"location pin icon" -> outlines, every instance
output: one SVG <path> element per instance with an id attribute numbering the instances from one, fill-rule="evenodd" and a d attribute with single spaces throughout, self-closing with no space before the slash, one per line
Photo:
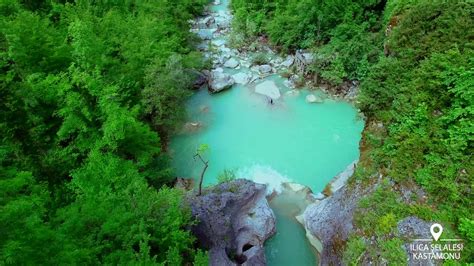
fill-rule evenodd
<path id="1" fill-rule="evenodd" d="M 435 241 L 438 241 L 443 231 L 443 227 L 439 224 L 435 223 L 430 227 L 430 231 Z"/>

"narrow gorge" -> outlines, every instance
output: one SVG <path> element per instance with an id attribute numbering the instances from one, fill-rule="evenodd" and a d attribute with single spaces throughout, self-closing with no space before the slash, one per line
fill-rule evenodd
<path id="1" fill-rule="evenodd" d="M 203 40 L 199 47 L 212 62 L 212 68 L 206 75 L 210 82 L 193 95 L 187 104 L 188 120 L 181 132 L 172 139 L 170 150 L 179 177 L 199 177 L 202 170 L 201 162 L 192 157 L 200 144 L 206 144 L 210 147 L 207 156 L 209 165 L 204 178 L 204 186 L 212 186 L 220 181 L 218 177 L 229 173 L 235 178 L 247 179 L 267 186 L 267 198 L 276 218 L 276 233 L 264 243 L 267 265 L 317 265 L 317 256 L 322 250 L 322 244 L 306 229 L 304 212 L 308 206 L 315 206 L 328 195 L 335 192 L 343 186 L 352 173 L 359 156 L 359 143 L 364 122 L 350 102 L 340 99 L 335 99 L 320 89 L 296 88 L 296 80 L 303 78 L 294 54 L 282 57 L 263 42 L 256 48 L 247 47 L 236 49 L 230 43 L 232 16 L 227 1 L 216 1 L 209 8 L 208 15 L 194 20 L 192 30 Z M 211 252 L 211 263 L 218 264 L 218 256 Z M 263 55 L 266 60 L 259 62 L 255 59 Z M 322 193 L 326 186 L 331 187 Z"/>

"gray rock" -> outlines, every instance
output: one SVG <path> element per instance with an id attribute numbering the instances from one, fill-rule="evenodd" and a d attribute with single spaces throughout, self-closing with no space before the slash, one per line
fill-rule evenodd
<path id="1" fill-rule="evenodd" d="M 238 62 L 235 58 L 231 58 L 224 63 L 224 67 L 231 68 L 235 68 L 240 65 L 239 60 Z"/>
<path id="2" fill-rule="evenodd" d="M 217 71 L 213 71 L 211 75 L 211 80 L 209 84 L 209 91 L 213 93 L 219 92 L 232 87 L 232 86 L 235 82 L 233 78 L 228 74 Z"/>
<path id="3" fill-rule="evenodd" d="M 222 53 L 227 54 L 229 54 L 230 56 L 231 50 L 231 49 L 224 46 L 220 46 L 222 47 L 219 47 L 219 49 Z"/>
<path id="4" fill-rule="evenodd" d="M 345 96 L 345 98 L 349 100 L 353 100 L 357 97 L 359 90 L 359 88 L 358 83 L 354 83 L 353 81 L 352 87 L 351 85 L 347 92 Z"/>
<path id="5" fill-rule="evenodd" d="M 202 196 L 188 195 L 187 200 L 190 204 L 193 217 L 197 219 L 198 223 L 192 227 L 192 231 L 201 246 L 210 250 L 210 265 L 265 265 L 264 242 L 275 233 L 275 217 L 266 200 L 266 186 L 242 179 L 217 185 L 204 191 Z"/>
<path id="6" fill-rule="evenodd" d="M 217 24 L 218 28 L 221 30 L 226 29 L 230 27 L 230 20 L 223 19 L 225 20 L 220 20 Z"/>
<path id="7" fill-rule="evenodd" d="M 205 75 L 207 76 L 205 77 L 210 77 L 211 73 L 209 70 L 205 69 L 201 71 L 203 72 L 202 73 Z"/>
<path id="8" fill-rule="evenodd" d="M 246 68 L 250 68 L 251 64 L 249 62 L 245 61 L 241 61 L 241 65 Z"/>
<path id="9" fill-rule="evenodd" d="M 300 76 L 296 74 L 294 74 L 290 76 L 287 82 L 284 84 L 290 88 L 296 88 L 298 86 L 302 86 L 300 78 Z"/>
<path id="10" fill-rule="evenodd" d="M 272 68 L 271 66 L 266 64 L 267 65 L 261 65 L 258 67 L 258 71 L 263 74 L 267 74 L 272 72 Z"/>
<path id="11" fill-rule="evenodd" d="M 326 197 L 323 193 L 319 192 L 321 193 L 314 194 L 314 198 L 317 200 L 322 200 Z"/>
<path id="12" fill-rule="evenodd" d="M 355 170 L 358 160 L 356 160 L 349 164 L 346 168 L 346 169 L 341 172 L 331 180 L 330 184 L 331 188 L 331 192 L 334 193 L 345 185 L 350 177 L 352 176 Z"/>
<path id="13" fill-rule="evenodd" d="M 401 197 L 406 204 L 411 204 L 409 205 L 415 204 L 420 201 L 422 201 L 426 200 L 426 193 L 422 188 L 415 184 L 411 182 L 409 183 L 404 183 L 399 185 L 399 190 L 401 194 Z"/>
<path id="14" fill-rule="evenodd" d="M 248 83 L 250 79 L 250 76 L 243 72 L 239 72 L 239 73 L 232 75 L 232 78 L 236 81 L 234 82 L 238 84 L 242 84 L 244 85 Z"/>
<path id="15" fill-rule="evenodd" d="M 213 45 L 218 46 L 218 47 L 223 46 L 226 42 L 225 40 L 221 39 L 215 39 L 211 41 Z"/>
<path id="16" fill-rule="evenodd" d="M 284 81 L 284 85 L 289 88 L 294 89 L 295 87 L 295 85 L 293 81 L 288 79 Z"/>
<path id="17" fill-rule="evenodd" d="M 429 239 L 432 237 L 430 232 L 430 228 L 433 223 L 427 222 L 418 218 L 414 216 L 410 216 L 398 222 L 397 227 L 399 233 L 402 238 L 409 239 Z M 427 259 L 420 260 L 416 260 L 413 255 L 413 253 L 410 249 L 410 244 L 415 243 L 419 243 L 421 242 L 412 241 L 404 244 L 404 248 L 408 258 L 408 265 L 421 265 L 425 266 L 432 265 L 438 265 L 435 261 Z"/>
<path id="18" fill-rule="evenodd" d="M 321 103 L 324 101 L 321 98 L 313 94 L 310 94 L 306 96 L 306 101 L 309 103 Z"/>
<path id="19" fill-rule="evenodd" d="M 430 228 L 433 223 L 427 222 L 418 218 L 418 217 L 414 216 L 410 216 L 398 222 L 397 226 L 398 232 L 399 232 L 401 236 L 409 238 L 423 238 L 427 239 L 432 237 L 430 232 Z"/>
<path id="20" fill-rule="evenodd" d="M 221 65 L 223 65 L 227 60 L 229 56 L 225 54 L 219 54 L 221 55 L 216 55 L 218 64 Z"/>
<path id="21" fill-rule="evenodd" d="M 255 86 L 255 92 L 266 96 L 271 98 L 275 100 L 280 98 L 281 96 L 279 89 L 273 80 L 267 80 Z"/>
<path id="22" fill-rule="evenodd" d="M 289 80 L 293 82 L 296 82 L 299 78 L 300 80 L 300 76 L 296 74 L 294 74 L 290 76 Z"/>
<path id="23" fill-rule="evenodd" d="M 307 207 L 303 214 L 304 225 L 307 231 L 307 235 L 312 244 L 317 248 L 320 254 L 320 265 L 343 265 L 342 260 L 342 255 L 338 246 L 341 241 L 346 241 L 353 230 L 353 215 L 359 201 L 363 196 L 370 192 L 374 188 L 364 188 L 361 186 L 356 185 L 350 188 L 346 186 L 337 191 L 331 196 L 326 198 L 319 202 L 313 203 Z M 314 244 L 314 241 L 310 237 L 314 238 L 318 243 Z"/>
<path id="24" fill-rule="evenodd" d="M 224 11 L 219 11 L 216 15 L 215 22 L 217 26 L 220 30 L 224 30 L 229 28 L 230 27 L 230 23 L 232 19 L 232 16 L 228 13 Z"/>
<path id="25" fill-rule="evenodd" d="M 210 27 L 215 21 L 214 17 L 210 16 L 205 17 L 202 21 L 202 25 L 203 24 L 208 27 Z"/>
<path id="26" fill-rule="evenodd" d="M 193 79 L 193 87 L 194 89 L 198 89 L 208 82 L 208 80 L 206 75 L 205 74 L 195 70 L 191 70 L 189 74 Z"/>
<path id="27" fill-rule="evenodd" d="M 256 73 L 260 72 L 259 71 L 259 66 L 254 66 L 256 65 L 252 66 L 251 65 L 251 69 L 250 67 L 251 71 L 252 71 Z"/>
<path id="28" fill-rule="evenodd" d="M 255 75 L 251 74 L 250 76 L 249 83 L 252 83 L 258 80 L 259 80 L 259 76 L 257 75 Z"/>
<path id="29" fill-rule="evenodd" d="M 281 66 L 288 68 L 293 65 L 294 61 L 294 57 L 290 55 L 286 58 L 286 60 L 281 63 Z"/>

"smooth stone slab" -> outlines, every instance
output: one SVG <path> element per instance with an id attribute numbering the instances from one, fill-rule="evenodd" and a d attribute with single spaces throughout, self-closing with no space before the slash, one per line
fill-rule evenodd
<path id="1" fill-rule="evenodd" d="M 265 74 L 271 73 L 272 71 L 272 67 L 270 65 L 266 64 L 267 65 L 260 65 L 258 68 L 259 72 Z"/>
<path id="2" fill-rule="evenodd" d="M 270 80 L 267 80 L 255 86 L 255 92 L 269 97 L 275 100 L 280 98 L 281 96 L 279 88 L 277 86 L 274 81 Z"/>
<path id="3" fill-rule="evenodd" d="M 250 76 L 247 74 L 243 72 L 242 72 L 232 75 L 233 80 L 234 78 L 235 83 L 239 84 L 243 84 L 244 85 L 248 83 L 250 79 Z"/>
<path id="4" fill-rule="evenodd" d="M 231 68 L 236 68 L 240 64 L 235 58 L 231 58 L 229 59 L 224 63 L 224 67 Z"/>

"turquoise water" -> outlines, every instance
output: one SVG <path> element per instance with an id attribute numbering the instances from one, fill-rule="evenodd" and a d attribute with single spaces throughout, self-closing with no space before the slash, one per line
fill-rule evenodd
<path id="1" fill-rule="evenodd" d="M 200 91 L 191 98 L 188 105 L 189 121 L 198 122 L 203 126 L 197 132 L 185 133 L 176 136 L 170 146 L 178 176 L 187 177 L 198 177 L 202 168 L 201 162 L 193 160 L 193 154 L 201 143 L 208 144 L 210 148 L 208 153 L 209 165 L 204 182 L 205 185 L 215 184 L 218 175 L 226 169 L 234 170 L 241 177 L 270 183 L 274 186 L 281 181 L 292 181 L 308 186 L 315 192 L 321 191 L 331 178 L 343 170 L 353 161 L 358 158 L 359 152 L 358 147 L 364 122 L 357 118 L 355 109 L 348 103 L 327 100 L 322 104 L 310 104 L 305 101 L 306 91 L 302 91 L 299 96 L 289 96 L 285 95 L 272 106 L 266 98 L 253 92 L 252 88 L 238 85 L 220 94 L 211 95 L 205 90 Z M 281 80 L 274 75 L 273 79 Z"/>
<path id="2" fill-rule="evenodd" d="M 303 211 L 304 205 L 304 195 L 295 195 L 284 193 L 270 201 L 270 205 L 275 214 L 277 223 L 276 225 L 277 229 L 276 235 L 265 242 L 265 252 L 268 265 L 275 266 L 284 266 L 293 265 L 297 266 L 302 265 L 317 265 L 317 259 L 315 250 L 308 241 L 306 241 L 305 230 L 294 217 Z"/>
<path id="3" fill-rule="evenodd" d="M 215 5 L 211 4 L 210 7 L 210 11 L 214 12 L 225 11 L 229 9 L 230 0 L 220 0 L 220 4 L 219 5 Z M 212 0 L 211 3 L 213 2 Z"/>
<path id="4" fill-rule="evenodd" d="M 198 91 L 190 100 L 188 104 L 189 121 L 197 121 L 203 125 L 197 132 L 187 132 L 175 136 L 170 146 L 174 165 L 179 176 L 197 178 L 202 170 L 202 164 L 192 158 L 199 144 L 205 143 L 210 147 L 206 157 L 209 161 L 209 167 L 204 180 L 205 185 L 216 184 L 218 174 L 227 169 L 234 170 L 238 177 L 250 179 L 260 183 L 266 183 L 277 189 L 280 182 L 291 181 L 309 186 L 315 192 L 321 191 L 331 178 L 343 170 L 359 156 L 358 145 L 363 127 L 363 121 L 357 118 L 356 111 L 349 103 L 327 100 L 322 104 L 310 104 L 305 101 L 306 91 L 301 91 L 300 96 L 288 96 L 284 94 L 285 88 L 281 87 L 283 97 L 271 106 L 265 97 L 255 93 L 252 86 L 238 86 L 222 93 L 211 95 L 205 90 Z M 292 205 L 285 200 L 277 197 L 270 202 L 277 219 L 277 234 L 266 242 L 266 252 L 268 265 L 315 265 L 317 260 L 314 251 L 306 239 L 304 229 L 293 217 L 298 213 L 290 212 Z M 281 86 L 283 80 L 276 76 L 270 77 Z"/>

